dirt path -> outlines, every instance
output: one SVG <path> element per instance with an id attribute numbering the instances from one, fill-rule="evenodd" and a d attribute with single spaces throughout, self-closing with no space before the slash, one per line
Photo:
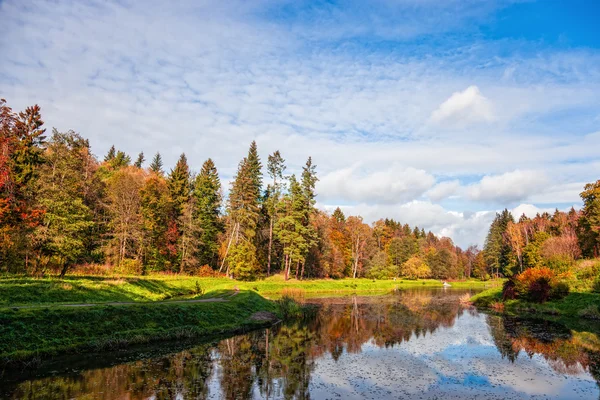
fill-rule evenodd
<path id="1" fill-rule="evenodd" d="M 199 303 L 222 302 L 228 302 L 225 298 L 216 297 L 216 298 L 199 299 L 181 300 L 172 300 L 148 302 L 117 302 L 95 303 L 64 304 L 48 304 L 34 305 L 16 306 L 2 305 L 0 308 L 23 309 L 58 307 L 82 307 L 105 306 L 114 306 L 137 305 L 146 305 L 169 304 L 184 304 Z"/>

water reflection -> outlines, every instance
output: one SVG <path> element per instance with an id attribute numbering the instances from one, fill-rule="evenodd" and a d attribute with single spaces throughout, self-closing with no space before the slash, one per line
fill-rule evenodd
<path id="1" fill-rule="evenodd" d="M 595 334 L 570 331 L 560 325 L 542 321 L 526 321 L 482 314 L 461 308 L 458 299 L 462 291 L 411 290 L 384 296 L 365 296 L 306 300 L 322 305 L 315 318 L 187 348 L 161 355 L 145 350 L 133 356 L 133 360 L 92 358 L 103 365 L 84 364 L 73 370 L 76 360 L 39 370 L 36 377 L 29 379 L 8 374 L 0 385 L 0 397 L 42 399 L 90 398 L 99 399 L 187 399 L 222 398 L 226 399 L 277 398 L 291 399 L 354 398 L 527 398 L 538 396 L 549 398 L 598 398 L 599 391 L 596 382 L 600 380 L 600 342 Z"/>

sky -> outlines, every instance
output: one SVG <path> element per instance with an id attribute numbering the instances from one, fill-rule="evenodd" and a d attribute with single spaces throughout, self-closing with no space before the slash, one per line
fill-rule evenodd
<path id="1" fill-rule="evenodd" d="M 271 152 L 279 149 L 286 161 L 288 173 L 298 173 L 309 155 L 318 168 L 317 206 L 330 212 L 339 205 L 347 215 L 362 215 L 367 223 L 387 216 L 452 238 L 458 246 L 482 245 L 489 225 L 496 212 L 508 207 L 516 216 L 581 206 L 579 195 L 585 183 L 600 179 L 600 1 L 374 0 L 370 1 L 234 0 L 144 1 L 0 0 L 0 94 L 15 111 L 39 103 L 47 127 L 65 131 L 72 129 L 90 139 L 92 150 L 101 159 L 112 144 L 135 157 L 142 150 L 148 160 L 159 150 L 168 169 L 184 151 L 193 170 L 198 171 L 206 158 L 213 158 L 226 188 L 251 141 L 255 139 L 264 164 Z"/>

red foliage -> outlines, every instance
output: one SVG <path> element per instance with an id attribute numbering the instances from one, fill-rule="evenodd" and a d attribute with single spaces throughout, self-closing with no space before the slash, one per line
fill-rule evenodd
<path id="1" fill-rule="evenodd" d="M 214 270 L 213 268 L 208 265 L 203 265 L 203 266 L 199 268 L 196 274 L 197 275 L 201 277 L 218 277 L 223 275 L 218 273 L 220 272 Z"/>

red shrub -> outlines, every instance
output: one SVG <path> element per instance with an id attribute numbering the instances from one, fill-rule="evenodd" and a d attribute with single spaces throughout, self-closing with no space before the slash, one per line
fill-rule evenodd
<path id="1" fill-rule="evenodd" d="M 219 272 L 214 270 L 213 269 L 213 268 L 208 265 L 202 265 L 204 266 L 200 267 L 195 275 L 202 277 L 216 277 L 220 276 Z"/>

